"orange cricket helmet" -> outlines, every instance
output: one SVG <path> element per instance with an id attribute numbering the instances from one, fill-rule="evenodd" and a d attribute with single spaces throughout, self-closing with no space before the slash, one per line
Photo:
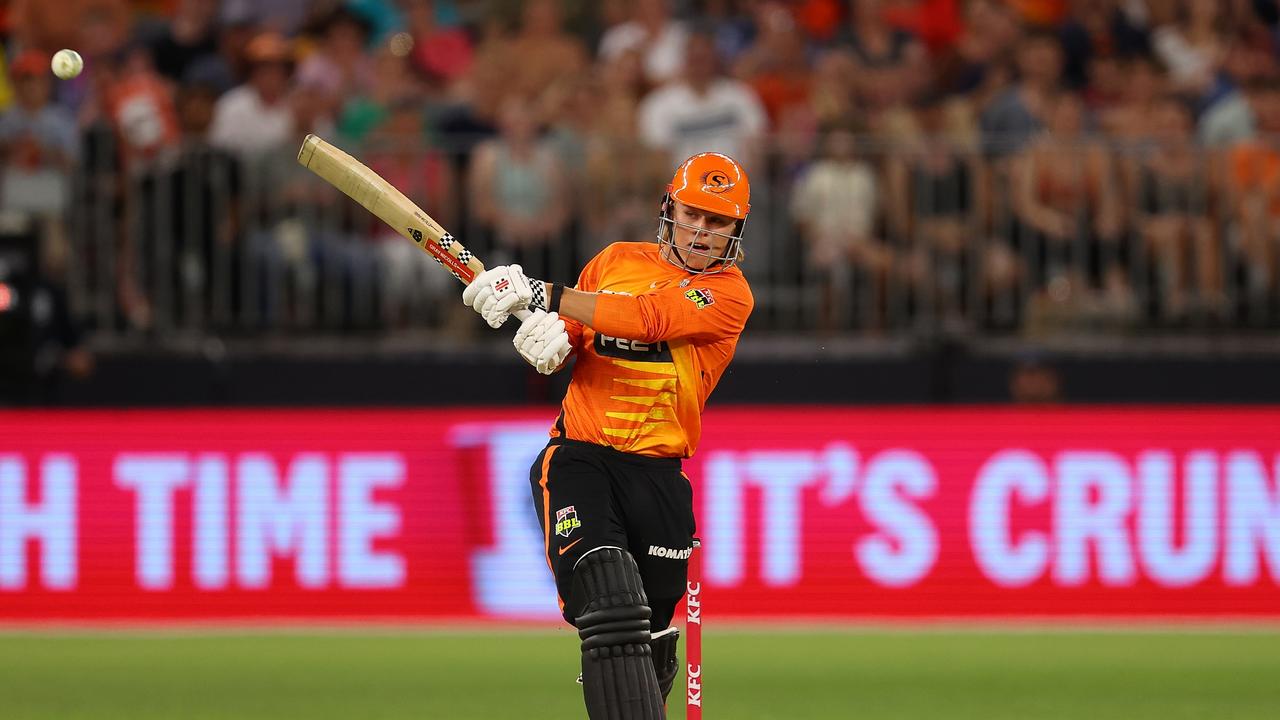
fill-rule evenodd
<path id="1" fill-rule="evenodd" d="M 741 243 L 746 220 L 750 209 L 750 186 L 746 172 L 735 160 L 721 153 L 705 152 L 694 155 L 680 164 L 666 190 L 661 208 L 657 238 L 668 260 L 690 272 L 705 274 L 720 272 L 736 264 L 742 257 Z M 717 255 L 692 249 L 683 252 L 710 258 L 711 262 L 703 269 L 691 269 L 674 243 L 675 227 L 684 225 L 672 217 L 673 200 L 701 210 L 737 220 L 732 234 L 713 231 L 708 232 L 728 239 L 723 254 Z"/>

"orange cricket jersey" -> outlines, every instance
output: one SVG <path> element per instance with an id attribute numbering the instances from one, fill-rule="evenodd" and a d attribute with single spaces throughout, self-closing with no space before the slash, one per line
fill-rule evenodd
<path id="1" fill-rule="evenodd" d="M 720 273 L 699 276 L 686 272 L 661 257 L 659 244 L 631 242 L 610 245 L 586 265 L 575 288 L 600 293 L 590 328 L 565 318 L 577 359 L 561 412 L 550 435 L 599 444 L 642 456 L 688 458 L 694 453 L 701 433 L 701 411 L 728 364 L 754 304 L 746 278 L 736 267 Z"/>

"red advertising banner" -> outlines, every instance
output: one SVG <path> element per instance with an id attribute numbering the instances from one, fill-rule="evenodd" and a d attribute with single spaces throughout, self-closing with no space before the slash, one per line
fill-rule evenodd
<path id="1" fill-rule="evenodd" d="M 1280 616 L 1280 409 L 862 409 L 770 407 L 710 410 L 698 455 L 684 464 L 693 484 L 702 548 L 702 583 L 713 615 L 747 617 Z M 421 618 L 554 619 L 558 612 L 529 491 L 529 466 L 543 444 L 555 409 L 489 408 L 409 411 L 145 411 L 0 413 L 0 621 L 75 619 Z"/>

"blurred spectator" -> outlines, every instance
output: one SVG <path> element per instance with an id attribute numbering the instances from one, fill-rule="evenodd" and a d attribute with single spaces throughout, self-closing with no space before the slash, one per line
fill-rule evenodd
<path id="1" fill-rule="evenodd" d="M 622 21 L 630 10 L 629 2 L 610 8 L 611 0 L 557 0 L 557 14 L 563 18 L 563 27 L 577 39 L 594 47 L 602 31 L 602 21 L 610 18 L 609 25 Z M 468 23 L 474 25 L 480 16 L 497 17 L 508 27 L 517 27 L 527 7 L 527 0 L 463 0 Z M 443 0 L 447 4 L 452 0 Z"/>
<path id="2" fill-rule="evenodd" d="M 588 58 L 585 46 L 577 39 L 564 31 L 559 0 L 529 0 L 524 4 L 519 31 L 504 48 L 509 52 L 506 76 L 507 92 L 522 94 L 533 99 L 542 120 L 550 120 L 551 114 L 547 106 L 551 90 L 558 84 L 571 83 L 586 66 Z"/>
<path id="3" fill-rule="evenodd" d="M 177 11 L 173 18 L 164 24 L 162 32 L 149 43 L 155 68 L 162 75 L 173 81 L 182 81 L 191 66 L 218 53 L 218 28 L 217 19 L 219 4 L 217 0 L 179 0 Z"/>
<path id="4" fill-rule="evenodd" d="M 365 52 L 371 29 L 367 20 L 361 15 L 340 5 L 324 18 L 319 28 L 320 41 L 317 48 L 303 59 L 297 69 L 297 82 L 301 85 L 317 91 L 327 106 L 331 116 L 336 116 L 344 101 L 349 97 L 373 85 L 375 78 L 375 66 L 372 57 Z"/>
<path id="5" fill-rule="evenodd" d="M 345 263 L 349 243 L 335 219 L 345 208 L 334 191 L 318 186 L 295 161 L 300 132 L 325 119 L 330 108 L 320 91 L 304 85 L 291 92 L 294 56 L 293 43 L 277 33 L 267 32 L 256 35 L 244 48 L 249 73 L 246 82 L 218 98 L 208 138 L 212 146 L 231 152 L 243 166 L 246 250 L 251 274 L 245 277 L 247 305 L 243 308 L 247 323 L 281 323 L 315 317 L 319 264 L 331 261 L 337 289 L 348 279 Z"/>
<path id="6" fill-rule="evenodd" d="M 1234 84 L 1244 84 L 1251 80 L 1262 76 L 1275 74 L 1277 70 L 1275 59 L 1280 43 L 1277 33 L 1280 28 L 1280 4 L 1275 0 L 1231 0 L 1229 4 L 1231 23 L 1229 42 L 1220 69 Z"/>
<path id="7" fill-rule="evenodd" d="M 1056 36 L 1046 31 L 1034 31 L 1020 40 L 1017 49 L 1018 82 L 995 97 L 982 113 L 981 122 L 988 153 L 998 157 L 1018 151 L 1026 141 L 1042 128 L 1050 98 L 1058 87 L 1062 65 L 1062 53 Z"/>
<path id="8" fill-rule="evenodd" d="M 1087 84 L 1080 86 L 1073 86 L 1081 95 L 1088 113 L 1095 118 L 1121 102 L 1125 93 L 1125 80 L 1122 75 L 1122 65 L 1116 56 L 1100 56 L 1089 59 L 1087 74 Z"/>
<path id="9" fill-rule="evenodd" d="M 116 179 L 121 223 L 117 246 L 119 275 L 118 298 L 125 319 L 135 328 L 149 328 L 152 324 L 154 303 L 143 287 L 148 278 L 143 277 L 140 269 L 151 263 L 154 256 L 145 252 L 150 247 L 145 232 L 152 231 L 157 221 L 141 185 L 161 161 L 172 160 L 170 154 L 180 140 L 171 86 L 155 72 L 147 46 L 135 42 L 96 62 L 93 69 L 100 84 L 102 121 L 111 132 L 110 146 L 117 151 L 111 169 L 120 171 Z M 93 174 L 102 173 L 103 158 L 98 153 L 109 145 L 94 137 L 98 127 L 89 127 L 85 137 L 94 141 Z"/>
<path id="10" fill-rule="evenodd" d="M 337 4 L 338 0 L 220 0 L 222 5 L 222 18 L 225 23 L 238 23 L 250 20 L 263 29 L 280 33 L 287 36 L 293 36 L 302 26 L 315 7 L 331 8 Z"/>
<path id="11" fill-rule="evenodd" d="M 991 92 L 1004 84 L 1007 63 L 1019 38 L 1020 29 L 1016 17 L 1008 7 L 997 0 L 969 0 L 964 5 L 962 30 L 954 43 L 939 52 L 932 60 L 934 89 L 944 93 L 978 94 L 974 101 L 984 105 Z"/>
<path id="12" fill-rule="evenodd" d="M 1090 66 L 1096 61 L 1106 59 L 1121 61 L 1129 57 L 1149 52 L 1149 39 L 1142 19 L 1135 19 L 1132 3 L 1123 3 L 1119 0 L 1074 0 L 1071 6 L 1071 17 L 1066 20 L 1060 31 L 1065 56 L 1064 83 L 1073 89 L 1082 90 L 1090 83 Z"/>
<path id="13" fill-rule="evenodd" d="M 639 48 L 642 53 L 644 71 L 649 82 L 656 84 L 679 78 L 687 67 L 685 48 L 687 36 L 685 25 L 671 16 L 670 0 L 636 0 L 632 5 L 632 19 L 609 28 L 600 41 L 599 56 L 606 61 L 626 51 Z M 714 53 L 714 38 L 712 44 Z"/>
<path id="14" fill-rule="evenodd" d="M 778 127 L 783 119 L 799 110 L 808 114 L 811 79 L 805 38 L 790 11 L 778 2 L 766 2 L 760 9 L 760 33 L 754 44 L 738 60 L 734 68 L 734 74 L 752 86 L 764 107 L 773 126 Z"/>
<path id="15" fill-rule="evenodd" d="M 575 221 L 580 218 L 583 210 L 581 204 L 585 193 L 587 144 L 599 121 L 601 95 L 598 79 L 584 72 L 576 77 L 562 79 L 543 96 L 542 113 L 548 124 L 543 138 L 562 163 L 571 219 Z"/>
<path id="16" fill-rule="evenodd" d="M 836 51 L 822 53 L 816 60 L 811 81 L 810 100 L 815 121 L 820 125 L 832 125 L 850 121 L 856 114 L 854 90 L 854 76 L 856 66 L 850 54 Z"/>
<path id="17" fill-rule="evenodd" d="M 634 114 L 643 98 L 652 88 L 645 76 L 642 61 L 642 53 L 638 48 L 619 53 L 606 61 L 602 61 L 595 66 L 594 71 L 601 79 L 602 102 L 616 101 L 628 104 L 630 111 Z"/>
<path id="18" fill-rule="evenodd" d="M 1046 288 L 1051 280 L 1062 278 L 1083 290 L 1087 283 L 1122 282 L 1125 274 L 1114 274 L 1120 266 L 1121 214 L 1110 160 L 1103 147 L 1085 135 L 1083 105 L 1078 95 L 1063 91 L 1049 100 L 1046 131 L 1025 147 L 1015 161 L 1012 170 L 1013 203 L 1021 229 L 1015 237 L 1035 288 Z"/>
<path id="19" fill-rule="evenodd" d="M 666 153 L 649 148 L 639 137 L 636 109 L 644 82 L 638 50 L 617 55 L 603 67 L 595 84 L 599 91 L 596 101 L 597 109 L 591 116 L 593 122 L 586 139 L 583 191 L 579 205 L 589 246 L 582 250 L 588 256 L 615 241 L 636 241 L 652 239 L 657 225 L 657 204 L 663 187 L 670 179 L 671 168 Z"/>
<path id="20" fill-rule="evenodd" d="M 1253 137 L 1256 131 L 1254 114 L 1245 88 L 1236 88 L 1201 114 L 1197 127 L 1197 138 L 1201 144 L 1208 148 L 1220 148 L 1229 146 Z"/>
<path id="21" fill-rule="evenodd" d="M 211 145 L 208 135 L 217 99 L 216 88 L 195 84 L 180 88 L 176 102 L 181 138 L 175 155 L 158 164 L 143 177 L 134 199 L 138 221 L 135 234 L 141 241 L 140 253 L 149 258 L 170 257 L 169 272 L 153 263 L 144 264 L 151 276 L 139 279 L 147 289 L 157 324 L 162 327 L 229 327 L 241 297 L 239 274 L 242 264 L 237 235 L 240 223 L 239 211 L 243 180 L 240 166 L 232 152 Z"/>
<path id="22" fill-rule="evenodd" d="M 1109 106 L 1099 109 L 1099 127 L 1110 137 L 1120 141 L 1137 142 L 1148 136 L 1150 119 L 1157 105 L 1167 89 L 1167 81 L 1160 68 L 1151 56 L 1138 55 L 1123 62 L 1119 70 L 1123 85 L 1121 96 Z"/>
<path id="23" fill-rule="evenodd" d="M 961 34 L 963 26 L 962 15 L 962 0 L 892 0 L 884 6 L 884 17 L 890 25 L 909 32 L 924 44 L 928 53 L 932 55 L 940 52 L 951 46 Z"/>
<path id="24" fill-rule="evenodd" d="M 474 52 L 470 39 L 464 31 L 455 27 L 444 26 L 438 20 L 435 0 L 404 0 L 402 4 L 405 11 L 408 31 L 412 39 L 411 59 L 413 67 L 424 80 L 429 91 L 433 94 L 446 94 L 452 89 L 453 85 L 469 72 L 474 58 Z"/>
<path id="25" fill-rule="evenodd" d="M 840 0 L 799 0 L 795 5 L 795 13 L 798 22 L 808 36 L 819 44 L 830 42 L 839 28 L 842 19 L 844 2 Z"/>
<path id="26" fill-rule="evenodd" d="M 437 124 L 450 147 L 465 155 L 471 153 L 478 142 L 495 134 L 500 107 L 508 92 L 506 73 L 508 56 L 506 46 L 510 39 L 510 34 L 505 23 L 496 14 L 486 14 L 477 28 L 476 51 L 469 71 L 454 86 L 450 108 Z"/>
<path id="27" fill-rule="evenodd" d="M 106 100 L 108 113 L 118 137 L 122 164 L 127 171 L 138 172 L 177 144 L 179 135 L 174 109 L 172 86 L 156 73 L 149 51 L 144 45 L 134 44 L 121 51 L 114 80 L 108 87 Z"/>
<path id="28" fill-rule="evenodd" d="M 761 3 L 757 11 L 761 33 L 753 47 L 739 58 L 735 74 L 749 84 L 759 97 L 768 115 L 770 125 L 773 129 L 783 166 L 788 168 L 800 166 L 814 154 L 818 123 L 812 98 L 814 80 L 809 61 L 806 39 L 790 11 L 777 2 Z M 847 91 L 849 84 L 841 85 Z"/>
<path id="29" fill-rule="evenodd" d="M 932 298 L 933 309 L 953 319 L 966 307 L 972 280 L 987 261 L 976 238 L 981 237 L 980 208 L 986 207 L 985 188 L 969 111 L 961 99 L 946 101 L 936 95 L 923 98 L 916 105 L 915 114 L 919 135 L 911 145 L 890 154 L 886 164 L 888 219 L 893 234 L 910 248 L 910 278 L 922 298 Z"/>
<path id="30" fill-rule="evenodd" d="M 772 2 L 743 2 L 739 0 L 702 0 L 698 16 L 701 21 L 714 28 L 717 51 L 722 61 L 728 66 L 732 66 L 743 52 L 753 45 L 757 30 L 752 18 L 745 6 L 754 4 L 757 16 L 764 10 L 764 6 L 776 5 Z"/>
<path id="31" fill-rule="evenodd" d="M 1166 96 L 1157 102 L 1149 120 L 1153 144 L 1147 147 L 1136 163 L 1134 185 L 1138 228 L 1148 257 L 1162 317 L 1167 321 L 1177 323 L 1188 319 L 1188 314 L 1210 312 L 1216 314 L 1223 310 L 1221 268 L 1211 213 L 1210 170 L 1194 147 L 1193 122 L 1189 108 L 1181 100 Z"/>
<path id="32" fill-rule="evenodd" d="M 332 137 L 336 121 L 329 98 L 323 89 L 313 82 L 297 82 L 290 91 L 288 101 L 291 106 L 294 120 L 292 138 L 299 141 L 309 133 L 313 133 L 323 137 Z"/>
<path id="33" fill-rule="evenodd" d="M 596 35 L 601 36 L 609 29 L 623 24 L 631 20 L 634 8 L 632 0 L 596 0 L 595 5 L 596 24 L 599 31 Z M 596 46 L 598 50 L 600 37 L 596 37 Z"/>
<path id="34" fill-rule="evenodd" d="M 1070 0 L 1006 0 L 1010 6 L 1018 12 L 1025 24 L 1038 27 L 1055 27 L 1062 23 L 1068 11 Z"/>
<path id="35" fill-rule="evenodd" d="M 287 97 L 293 65 L 293 52 L 290 42 L 278 34 L 264 33 L 255 37 L 246 47 L 246 57 L 249 63 L 248 81 L 219 97 L 209 135 L 213 145 L 233 151 L 242 157 L 251 157 L 279 147 L 294 137 L 294 113 Z"/>
<path id="36" fill-rule="evenodd" d="M 64 218 L 70 201 L 72 170 L 79 156 L 79 138 L 74 120 L 61 108 L 51 103 L 52 79 L 49 56 L 34 50 L 28 50 L 19 55 L 10 66 L 11 79 L 15 89 L 15 102 L 0 117 L 0 208 L 32 214 L 42 222 L 44 231 L 40 250 L 42 266 L 51 277 L 60 277 L 67 251 Z"/>
<path id="37" fill-rule="evenodd" d="M 568 253 L 572 247 L 559 247 L 568 217 L 564 166 L 549 145 L 539 140 L 530 99 L 513 94 L 503 101 L 498 119 L 500 131 L 498 137 L 481 143 L 472 158 L 468 197 L 473 203 L 473 213 L 476 220 L 495 240 L 494 262 L 518 262 L 533 276 L 559 276 L 566 273 L 562 267 L 549 274 L 552 253 Z M 566 263 L 572 266 L 571 273 L 577 270 L 576 260 Z"/>
<path id="38" fill-rule="evenodd" d="M 1240 234 L 1240 271 L 1247 295 L 1246 301 L 1262 316 L 1269 312 L 1267 305 L 1273 301 L 1280 275 L 1280 250 L 1277 246 L 1277 239 L 1280 235 L 1280 152 L 1272 139 L 1280 135 L 1280 80 L 1258 81 L 1249 94 L 1260 138 L 1240 143 L 1229 149 L 1227 185 L 1232 219 Z"/>
<path id="39" fill-rule="evenodd" d="M 1252 137 L 1255 133 L 1255 120 L 1246 89 L 1268 79 L 1280 77 L 1280 66 L 1276 62 L 1276 36 L 1274 30 L 1268 30 L 1261 42 L 1233 42 L 1227 49 L 1222 68 L 1224 75 L 1230 86 L 1200 113 L 1198 135 L 1202 143 L 1217 147 L 1230 145 Z"/>
<path id="40" fill-rule="evenodd" d="M 128 0 L 76 0 L 56 3 L 43 0 L 10 0 L 9 17 L 11 26 L 10 37 L 14 48 L 38 50 L 51 53 L 60 48 L 79 48 L 78 41 L 84 37 L 83 27 L 96 25 L 100 33 L 121 42 L 128 34 L 132 19 Z"/>
<path id="41" fill-rule="evenodd" d="M 188 65 L 181 82 L 206 84 L 217 89 L 220 93 L 224 93 L 243 82 L 249 75 L 250 63 L 246 54 L 249 44 L 261 31 L 255 23 L 250 20 L 226 21 L 220 28 L 217 38 L 217 50 L 215 54 L 201 56 L 195 59 Z"/>
<path id="42" fill-rule="evenodd" d="M 364 141 L 371 131 L 382 124 L 388 117 L 391 105 L 406 102 L 412 104 L 419 101 L 424 95 L 422 85 L 412 71 L 408 58 L 387 48 L 378 51 L 375 61 L 374 82 L 369 86 L 360 88 L 358 92 L 347 98 L 336 121 L 337 130 L 345 137 L 358 144 Z"/>
<path id="43" fill-rule="evenodd" d="M 852 53 L 856 64 L 855 87 L 858 94 L 872 112 L 910 100 L 928 81 L 928 64 L 924 48 L 912 34 L 889 25 L 885 20 L 882 0 L 850 0 L 850 14 L 847 24 L 837 33 L 834 46 L 846 49 Z"/>
<path id="44" fill-rule="evenodd" d="M 791 195 L 791 215 L 799 228 L 806 247 L 805 259 L 809 272 L 818 276 L 821 292 L 819 327 L 828 330 L 841 326 L 854 302 L 849 291 L 855 282 L 864 283 L 867 288 L 861 308 L 872 324 L 880 323 L 885 285 L 894 261 L 892 250 L 876 236 L 879 211 L 879 193 L 874 168 L 857 157 L 855 133 L 846 128 L 832 128 L 825 132 L 820 155 L 797 179 Z M 851 270 L 859 274 L 851 278 Z"/>
<path id="45" fill-rule="evenodd" d="M 405 23 L 404 13 L 405 7 L 401 0 L 344 0 L 345 6 L 365 19 L 369 30 L 368 44 L 371 46 L 388 45 L 393 34 L 401 30 Z"/>
<path id="46" fill-rule="evenodd" d="M 689 35 L 683 77 L 652 92 L 639 106 L 639 125 L 642 138 L 651 147 L 667 150 L 674 165 L 696 153 L 710 151 L 726 153 L 748 168 L 753 166 L 759 143 L 767 127 L 767 118 L 756 94 L 742 82 L 721 75 L 712 35 L 700 31 Z"/>
<path id="47" fill-rule="evenodd" d="M 1213 90 L 1219 67 L 1222 63 L 1229 43 L 1228 18 L 1221 0 L 1178 0 L 1173 21 L 1158 25 L 1154 30 L 1152 42 L 1154 51 L 1168 70 L 1174 89 L 1200 100 Z"/>
<path id="48" fill-rule="evenodd" d="M 430 211 L 435 219 L 446 228 L 456 227 L 456 182 L 449 158 L 437 149 L 425 143 L 424 118 L 419 102 L 410 97 L 401 97 L 391 101 L 384 120 L 370 136 L 365 156 L 370 167 L 411 200 Z M 435 260 L 379 221 L 371 218 L 379 264 L 380 305 L 384 323 L 391 327 L 402 327 L 413 314 L 431 310 L 438 305 L 439 296 L 452 288 L 453 278 L 441 271 Z"/>

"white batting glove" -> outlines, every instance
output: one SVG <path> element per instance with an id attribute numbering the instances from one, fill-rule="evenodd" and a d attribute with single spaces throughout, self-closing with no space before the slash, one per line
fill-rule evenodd
<path id="1" fill-rule="evenodd" d="M 513 344 L 521 356 L 541 374 L 549 375 L 556 371 L 571 352 L 571 342 L 562 319 L 554 312 L 549 313 L 538 309 L 522 322 L 513 339 Z"/>
<path id="2" fill-rule="evenodd" d="M 474 278 L 463 292 L 463 303 L 474 310 L 493 328 L 500 328 L 511 314 L 531 306 L 542 307 L 545 303 L 542 299 L 545 295 L 543 283 L 526 277 L 520 265 L 514 264 L 489 269 Z"/>

